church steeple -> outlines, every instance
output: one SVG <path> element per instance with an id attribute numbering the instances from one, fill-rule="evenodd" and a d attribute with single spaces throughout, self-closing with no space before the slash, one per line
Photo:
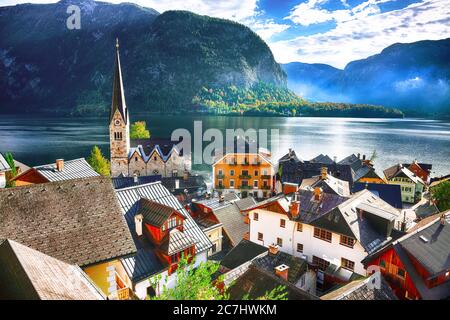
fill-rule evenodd
<path id="1" fill-rule="evenodd" d="M 123 84 L 122 77 L 120 60 L 119 53 L 119 42 L 116 38 L 116 56 L 113 87 L 112 103 L 111 107 L 110 120 L 111 121 L 117 109 L 119 111 L 123 119 L 126 124 L 128 123 L 128 111 L 126 105 Z"/>

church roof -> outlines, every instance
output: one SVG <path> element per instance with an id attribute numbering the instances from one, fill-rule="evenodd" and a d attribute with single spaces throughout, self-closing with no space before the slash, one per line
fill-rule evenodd
<path id="1" fill-rule="evenodd" d="M 122 117 L 126 124 L 128 121 L 128 117 L 123 85 L 122 77 L 120 60 L 119 53 L 119 45 L 117 39 L 116 46 L 116 53 L 115 66 L 114 75 L 113 88 L 112 101 L 110 117 L 110 122 L 114 114 L 118 109 Z"/>

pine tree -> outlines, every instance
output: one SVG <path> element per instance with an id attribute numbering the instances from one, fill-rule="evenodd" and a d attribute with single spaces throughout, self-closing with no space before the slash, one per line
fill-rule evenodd
<path id="1" fill-rule="evenodd" d="M 98 173 L 103 176 L 110 176 L 110 163 L 103 155 L 99 147 L 95 145 L 92 149 L 91 153 L 87 161 L 94 170 Z"/>

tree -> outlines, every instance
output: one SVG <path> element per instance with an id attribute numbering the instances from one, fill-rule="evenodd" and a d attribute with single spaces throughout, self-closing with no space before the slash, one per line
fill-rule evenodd
<path id="1" fill-rule="evenodd" d="M 110 176 L 110 163 L 103 155 L 99 147 L 95 145 L 92 149 L 91 153 L 87 161 L 94 170 L 98 173 L 103 176 Z"/>
<path id="2" fill-rule="evenodd" d="M 159 300 L 230 300 L 229 294 L 218 288 L 217 283 L 223 283 L 223 275 L 214 280 L 214 276 L 218 270 L 220 265 L 218 262 L 208 261 L 200 263 L 197 267 L 194 268 L 195 258 L 189 263 L 187 258 L 183 255 L 180 260 L 176 273 L 177 283 L 175 287 L 170 289 L 164 284 L 160 295 L 150 299 Z M 286 296 L 285 287 L 280 286 L 257 299 L 260 300 L 283 300 Z M 162 277 L 158 276 L 151 280 L 156 288 Z"/>
<path id="3" fill-rule="evenodd" d="M 431 189 L 432 198 L 436 201 L 436 204 L 438 208 L 441 212 L 450 209 L 450 181 L 444 181 Z"/>
<path id="4" fill-rule="evenodd" d="M 6 161 L 11 169 L 11 172 L 9 178 L 8 176 L 6 187 L 14 187 L 15 185 L 15 181 L 11 181 L 17 174 L 17 168 L 16 168 L 13 156 L 11 152 L 6 152 L 4 157 Z"/>
<path id="5" fill-rule="evenodd" d="M 144 121 L 137 121 L 131 125 L 130 132 L 130 138 L 133 139 L 143 139 L 150 138 L 150 134 L 149 130 L 146 129 L 146 122 Z"/>

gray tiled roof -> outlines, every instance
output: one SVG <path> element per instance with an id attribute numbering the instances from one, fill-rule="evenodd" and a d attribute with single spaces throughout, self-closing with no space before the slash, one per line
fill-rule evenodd
<path id="1" fill-rule="evenodd" d="M 288 281 L 295 285 L 300 279 L 302 275 L 306 272 L 307 268 L 307 261 L 281 251 L 278 251 L 277 254 L 268 254 L 262 257 L 256 259 L 251 262 L 259 268 L 271 273 L 274 272 L 275 268 L 283 264 L 289 266 L 288 277 Z"/>
<path id="2" fill-rule="evenodd" d="M 373 275 L 365 279 L 353 281 L 321 297 L 322 300 L 398 300 L 398 299 L 393 291 L 381 275 L 380 275 L 380 286 L 378 289 L 376 285 L 371 285 L 370 282 L 374 280 L 375 275 Z"/>
<path id="3" fill-rule="evenodd" d="M 71 264 L 83 266 L 121 257 L 134 253 L 136 249 L 116 198 L 110 179 L 102 177 L 88 178 L 32 185 L 9 189 L 0 189 L 0 238 L 6 238 L 14 240 L 39 251 Z"/>
<path id="4" fill-rule="evenodd" d="M 36 299 L 49 300 L 103 300 L 104 296 L 101 292 L 91 281 L 78 266 L 69 264 L 30 248 L 11 240 L 0 241 L 0 280 L 1 286 L 0 295 L 0 299 L 9 299 L 32 300 Z"/>
<path id="5" fill-rule="evenodd" d="M 34 167 L 34 169 L 51 182 L 82 178 L 93 177 L 99 176 L 99 174 L 88 164 L 84 158 L 80 158 L 78 159 L 64 161 L 64 169 L 61 171 L 56 170 L 56 165 L 55 163 L 38 166 Z"/>
<path id="6" fill-rule="evenodd" d="M 230 239 L 233 246 L 237 245 L 243 238 L 245 234 L 249 231 L 249 225 L 244 222 L 244 217 L 238 207 L 234 202 L 228 205 L 212 211 L 219 222 L 223 224 L 223 229 Z"/>
<path id="7" fill-rule="evenodd" d="M 134 217 L 137 211 L 139 200 L 143 198 L 151 200 L 172 208 L 180 213 L 185 217 L 183 233 L 193 238 L 196 243 L 196 250 L 198 253 L 209 249 L 212 245 L 207 236 L 202 231 L 176 197 L 166 188 L 159 182 L 155 182 L 149 184 L 116 190 L 116 193 L 124 215 L 130 229 L 134 233 L 135 228 Z"/>
<path id="8" fill-rule="evenodd" d="M 263 246 L 245 239 L 243 239 L 239 244 L 232 248 L 222 260 L 221 265 L 231 270 L 249 261 L 268 250 L 267 248 Z"/>
<path id="9" fill-rule="evenodd" d="M 0 152 L 0 172 L 4 171 L 8 171 L 12 169 L 10 167 L 9 165 L 6 161 L 6 160 Z"/>
<path id="10" fill-rule="evenodd" d="M 418 260 L 421 265 L 426 268 L 428 272 L 432 275 L 439 273 L 446 270 L 450 269 L 450 213 L 447 213 L 446 218 L 446 223 L 442 225 L 439 218 L 437 219 L 431 224 L 421 229 L 417 230 L 411 234 L 400 240 L 401 246 Z"/>

